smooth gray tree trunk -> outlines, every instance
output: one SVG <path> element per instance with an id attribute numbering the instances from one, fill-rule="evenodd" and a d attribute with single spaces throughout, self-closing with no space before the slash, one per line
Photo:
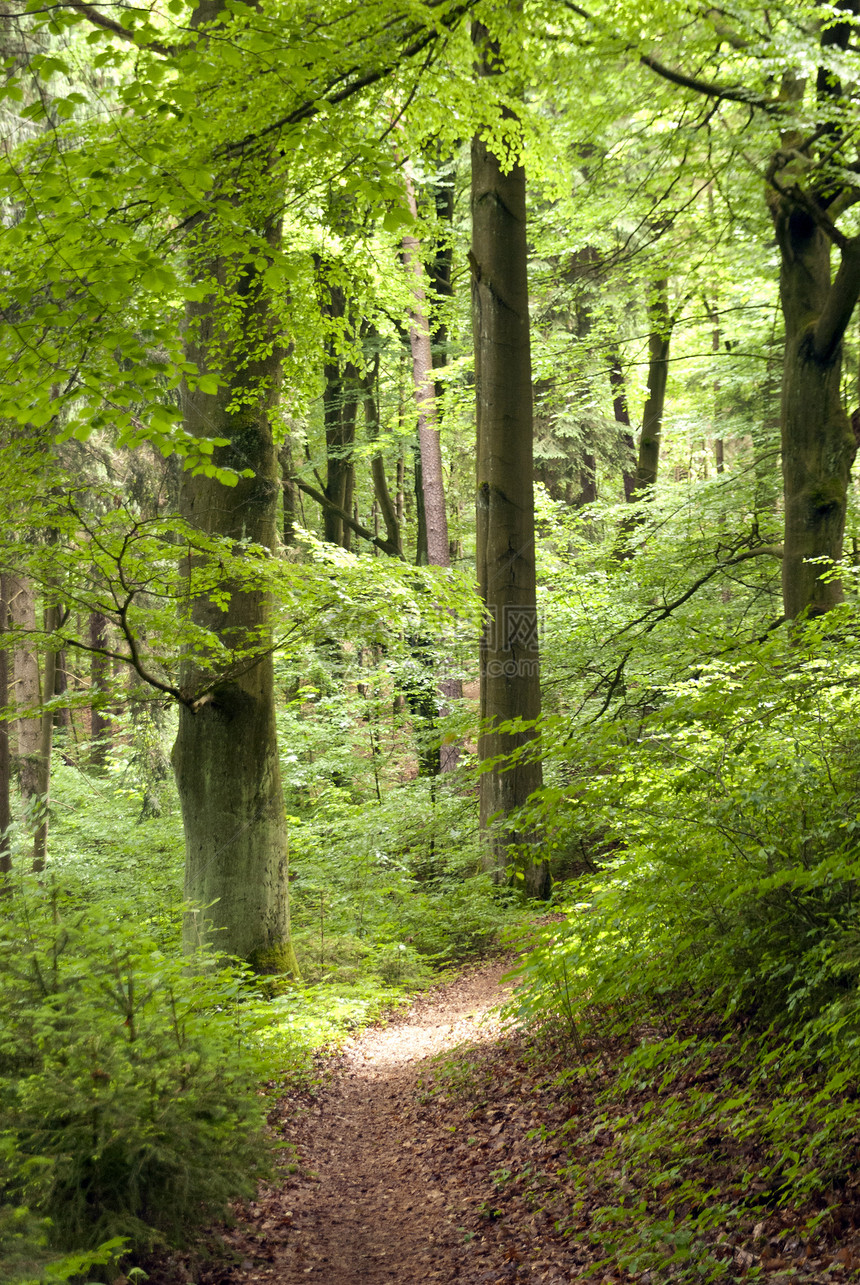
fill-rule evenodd
<path id="1" fill-rule="evenodd" d="M 480 779 L 480 820 L 487 839 L 487 863 L 501 880 L 512 863 L 523 869 L 527 891 L 540 897 L 548 893 L 549 870 L 536 851 L 537 836 L 529 826 L 519 828 L 508 820 L 542 784 L 542 767 L 535 723 L 541 712 L 534 534 L 532 389 L 527 270 L 525 171 L 519 163 L 507 169 L 479 135 L 472 141 L 471 222 L 472 307 L 475 354 L 477 433 L 477 573 L 488 621 L 480 645 L 481 721 L 479 756 L 486 767 Z M 473 23 L 473 39 L 478 50 L 483 74 L 493 74 L 487 32 Z M 502 731 L 502 725 L 519 718 L 528 724 L 522 731 Z"/>

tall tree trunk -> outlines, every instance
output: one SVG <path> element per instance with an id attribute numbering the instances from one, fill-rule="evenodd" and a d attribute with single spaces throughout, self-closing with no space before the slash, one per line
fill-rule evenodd
<path id="1" fill-rule="evenodd" d="M 532 393 L 527 268 L 525 173 L 522 165 L 500 160 L 479 135 L 473 139 L 471 194 L 472 218 L 472 305 L 475 352 L 477 435 L 477 573 L 488 621 L 481 640 L 480 663 L 482 732 L 478 753 L 486 767 L 480 778 L 480 821 L 488 839 L 486 860 L 500 880 L 514 856 L 524 861 L 526 886 L 531 895 L 547 895 L 549 880 L 547 865 L 533 857 L 535 834 L 509 825 L 508 819 L 543 783 L 535 726 L 513 733 L 501 730 L 501 725 L 517 718 L 532 724 L 541 715 L 534 534 Z M 486 29 L 474 22 L 472 30 L 482 75 L 491 75 L 498 64 L 498 51 L 490 44 Z"/>
<path id="2" fill-rule="evenodd" d="M 409 327 L 415 397 L 417 405 L 421 488 L 427 563 L 432 566 L 449 567 L 451 558 L 441 448 L 437 394 L 440 388 L 434 377 L 434 364 L 425 283 L 426 278 L 420 244 L 416 238 L 404 235 L 402 242 L 404 263 L 413 276 L 412 305 Z M 441 709 L 434 710 L 427 729 L 433 748 L 434 773 L 454 770 L 460 760 L 456 743 L 445 741 L 436 749 L 436 721 L 438 714 L 447 712 L 446 701 L 462 698 L 462 683 L 457 679 L 443 677 L 439 682 Z M 404 167 L 407 198 L 412 217 L 417 218 L 417 200 L 408 167 Z M 445 287 L 445 262 L 436 249 L 436 277 Z M 416 655 L 425 654 L 422 640 L 417 646 Z M 425 763 L 431 762 L 425 754 Z"/>
<path id="3" fill-rule="evenodd" d="M 609 380 L 613 398 L 613 410 L 615 421 L 622 428 L 621 438 L 624 449 L 624 462 L 622 469 L 625 502 L 632 502 L 636 488 L 636 477 L 635 473 L 636 447 L 632 433 L 624 372 L 618 350 L 612 348 L 610 355 Z"/>
<path id="4" fill-rule="evenodd" d="M 341 359 L 335 334 L 328 334 L 325 344 L 323 410 L 324 414 L 327 468 L 325 494 L 335 508 L 325 508 L 323 514 L 325 540 L 348 549 L 352 534 L 336 512 L 337 507 L 351 514 L 353 485 L 353 450 L 358 402 L 361 395 L 358 384 L 358 371 L 354 364 Z M 330 321 L 343 321 L 346 314 L 346 301 L 343 288 L 339 285 L 327 284 L 329 298 L 323 310 Z"/>
<path id="5" fill-rule="evenodd" d="M 822 579 L 822 573 L 841 558 L 850 471 L 856 451 L 856 440 L 841 398 L 842 339 L 860 290 L 860 243 L 856 238 L 843 250 L 842 263 L 831 284 L 830 239 L 809 214 L 786 197 L 772 200 L 772 213 L 781 256 L 780 294 L 786 334 L 782 394 L 781 434 L 785 506 L 783 573 L 784 614 L 791 620 L 807 609 L 814 614 L 823 612 L 843 598 L 839 579 Z"/>
<path id="6" fill-rule="evenodd" d="M 714 456 L 717 473 L 722 473 L 724 469 L 724 445 L 723 430 L 720 420 L 720 382 L 718 378 L 713 382 L 714 402 L 714 425 L 713 436 Z M 705 306 L 712 323 L 712 351 L 716 357 L 721 352 L 722 336 L 718 306 L 716 302 L 711 307 L 706 300 Z"/>
<path id="7" fill-rule="evenodd" d="M 33 583 L 25 576 L 9 574 L 6 578 L 10 616 L 15 629 L 24 633 L 14 650 L 15 705 L 22 711 L 17 720 L 17 759 L 22 802 L 27 823 L 33 837 L 32 868 L 37 872 L 44 869 L 47 855 L 48 807 L 53 716 L 42 708 L 49 695 L 53 695 L 56 673 L 54 652 L 45 650 L 44 674 L 41 669 L 36 636 L 36 597 Z M 51 631 L 54 626 L 54 608 L 46 612 L 45 626 Z"/>
<path id="8" fill-rule="evenodd" d="M 571 503 L 576 507 L 583 507 L 597 501 L 597 467 L 595 455 L 585 451 L 579 469 L 579 485 Z"/>
<path id="9" fill-rule="evenodd" d="M 54 695 L 62 696 L 67 693 L 69 686 L 68 655 L 66 649 L 61 649 L 56 655 L 56 675 Z M 58 708 L 54 714 L 54 726 L 62 729 L 69 733 L 73 733 L 71 714 L 69 707 L 64 705 Z"/>
<path id="10" fill-rule="evenodd" d="M 110 669 L 110 659 L 102 653 L 108 648 L 108 620 L 103 613 L 94 610 L 89 617 L 89 642 L 92 649 L 90 656 L 90 694 L 91 742 L 90 759 L 96 766 L 104 766 L 110 746 L 111 721 L 105 711 L 103 698 L 109 687 Z"/>
<path id="11" fill-rule="evenodd" d="M 282 538 L 285 548 L 291 548 L 295 542 L 295 530 L 298 522 L 299 506 L 299 492 L 294 480 L 292 453 L 292 445 L 289 434 L 279 450 L 279 461 L 281 477 L 282 499 Z"/>
<path id="12" fill-rule="evenodd" d="M 432 359 L 434 368 L 437 372 L 444 369 L 448 360 L 448 328 L 442 302 L 453 298 L 452 268 L 453 264 L 454 168 L 453 161 L 449 159 L 444 166 L 442 176 L 433 189 L 437 218 L 444 229 L 443 235 L 437 238 L 434 257 L 429 267 L 429 273 L 432 292 L 437 302 L 435 321 L 432 337 Z M 441 420 L 440 408 L 444 391 L 444 384 L 437 377 L 435 384 L 437 423 Z"/>
<path id="13" fill-rule="evenodd" d="M 396 506 L 389 491 L 383 456 L 377 449 L 371 457 L 371 471 L 377 506 L 374 531 L 378 536 L 378 515 L 381 511 L 386 530 L 386 538 L 397 550 L 402 558 L 402 534 Z M 378 387 L 379 355 L 377 351 L 362 382 L 367 437 L 372 442 L 377 442 L 379 431 L 379 412 Z"/>
<path id="14" fill-rule="evenodd" d="M 409 332 L 413 374 L 413 383 L 418 415 L 418 433 L 428 561 L 430 565 L 445 567 L 450 566 L 450 558 L 441 446 L 438 423 L 430 328 L 426 299 L 425 276 L 420 244 L 415 237 L 406 235 L 402 240 L 404 263 L 413 279 Z M 408 202 L 413 217 L 417 217 L 417 204 L 411 176 L 404 170 Z"/>
<path id="15" fill-rule="evenodd" d="M 413 490 L 416 509 L 416 555 L 415 562 L 417 566 L 425 566 L 429 563 L 426 515 L 425 510 L 425 495 L 422 476 L 422 464 L 420 450 L 417 445 L 413 448 L 414 470 L 414 485 Z"/>
<path id="16" fill-rule="evenodd" d="M 237 646 L 252 652 L 241 667 L 218 680 L 199 708 L 181 707 L 173 762 L 182 808 L 186 847 L 185 897 L 199 909 L 185 916 L 185 941 L 191 949 L 205 939 L 265 972 L 299 973 L 290 937 L 287 829 L 276 734 L 269 592 L 263 589 L 227 583 L 228 603 L 197 595 L 190 605 L 193 620 L 217 634 L 228 647 Z M 217 284 L 204 300 L 187 304 L 187 355 L 199 370 L 218 374 L 219 391 L 207 394 L 186 384 L 181 390 L 185 429 L 194 435 L 226 437 L 229 444 L 215 449 L 215 465 L 248 472 L 232 488 L 211 477 L 183 475 L 181 510 L 187 522 L 207 533 L 275 548 L 279 475 L 271 425 L 283 377 L 279 319 L 265 285 L 265 246 L 258 240 L 247 256 L 220 253 L 215 227 L 202 223 L 189 247 L 192 269 L 199 279 Z M 279 200 L 262 165 L 256 190 L 235 198 L 237 216 L 251 229 L 264 229 L 265 243 L 275 251 L 282 240 Z M 184 665 L 183 685 L 188 691 L 202 690 L 214 676 L 191 654 Z M 218 16 L 219 8 L 198 8 L 195 19 Z"/>
<path id="17" fill-rule="evenodd" d="M 668 307 L 668 280 L 664 276 L 652 282 L 648 305 L 649 343 L 648 396 L 644 407 L 634 488 L 641 490 L 653 487 L 657 480 L 668 371 L 668 361 L 672 324 Z"/>
<path id="18" fill-rule="evenodd" d="M 39 741 L 37 761 L 39 802 L 37 823 L 34 832 L 33 870 L 40 871 L 44 869 L 47 861 L 48 843 L 49 811 L 54 720 L 53 710 L 44 706 L 55 696 L 57 652 L 49 645 L 45 650 L 41 678 L 41 695 L 42 707 L 39 720 Z M 54 605 L 46 608 L 44 614 L 44 626 L 46 635 L 50 636 L 57 628 L 60 612 Z"/>

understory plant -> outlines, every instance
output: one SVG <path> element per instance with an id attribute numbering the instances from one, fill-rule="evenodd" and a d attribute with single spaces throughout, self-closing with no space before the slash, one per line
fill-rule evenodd
<path id="1" fill-rule="evenodd" d="M 593 1068 L 613 1067 L 602 1099 L 597 1152 L 587 1137 L 571 1139 L 566 1176 L 580 1192 L 567 1227 L 584 1231 L 627 1271 L 681 1281 L 735 1280 L 739 1265 L 725 1249 L 777 1210 L 803 1225 L 821 1217 L 848 1181 L 857 1158 L 856 1097 L 860 1083 L 860 867 L 856 608 L 844 606 L 819 622 L 725 649 L 650 691 L 647 706 L 620 702 L 607 719 L 578 724 L 558 746 L 544 816 L 568 844 L 577 835 L 589 868 L 557 893 L 564 920 L 547 925 L 523 962 L 513 1010 L 531 1025 L 549 1021 L 567 1032 L 571 1067 L 590 1064 L 595 1046 L 611 1053 Z"/>
<path id="2" fill-rule="evenodd" d="M 181 1243 L 202 1223 L 223 1212 L 230 1198 L 249 1192 L 268 1165 L 264 1131 L 265 1103 L 257 1090 L 263 1070 L 257 1031 L 264 1020 L 243 975 L 210 954 L 191 960 L 160 949 L 119 904 L 80 903 L 54 882 L 15 878 L 0 901 L 0 1085 L 5 1103 L 0 1146 L 0 1206 L 8 1220 L 10 1209 L 27 1208 L 44 1223 L 50 1247 L 89 1250 L 121 1236 L 132 1249 Z"/>

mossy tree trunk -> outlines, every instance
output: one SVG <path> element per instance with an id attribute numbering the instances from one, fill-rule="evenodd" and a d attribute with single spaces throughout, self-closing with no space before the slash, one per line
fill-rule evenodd
<path id="1" fill-rule="evenodd" d="M 805 611 L 818 615 L 842 599 L 841 581 L 823 576 L 841 557 L 850 473 L 857 445 L 841 396 L 842 340 L 860 291 L 860 237 L 842 241 L 842 264 L 831 280 L 831 239 L 809 211 L 786 195 L 770 202 L 781 256 L 780 293 L 786 333 L 782 393 L 781 434 L 785 508 L 783 564 L 783 601 L 786 618 L 794 619 Z"/>
<path id="2" fill-rule="evenodd" d="M 190 949 L 205 941 L 248 962 L 259 971 L 298 974 L 289 923 L 288 843 L 275 720 L 270 593 L 263 587 L 221 581 L 215 598 L 199 593 L 187 605 L 193 620 L 214 634 L 241 658 L 230 670 L 215 674 L 193 653 L 186 658 L 181 684 L 186 692 L 206 692 L 201 701 L 181 706 L 173 763 L 182 809 L 186 846 L 185 897 L 198 908 L 185 917 L 185 943 Z M 280 247 L 281 229 L 278 195 L 261 156 L 256 185 L 244 184 L 242 198 L 234 197 L 235 215 L 248 229 L 248 253 L 221 251 L 217 225 L 202 223 L 189 242 L 190 265 L 196 278 L 211 287 L 204 300 L 186 306 L 186 352 L 198 371 L 218 376 L 218 392 L 204 392 L 187 382 L 181 391 L 184 428 L 195 436 L 227 439 L 213 454 L 214 464 L 246 474 L 230 487 L 209 476 L 184 474 L 179 508 L 188 522 L 202 532 L 275 550 L 279 473 L 272 423 L 282 380 L 279 316 L 264 280 L 269 255 Z M 197 10 L 197 19 L 217 20 L 220 7 L 206 4 Z M 223 174 L 226 190 L 235 190 L 234 175 Z"/>
<path id="3" fill-rule="evenodd" d="M 201 909 L 186 918 L 186 942 L 191 947 L 206 939 L 264 971 L 296 971 L 289 933 L 287 832 L 276 735 L 269 593 L 262 589 L 220 584 L 231 593 L 226 606 L 203 595 L 189 605 L 195 622 L 215 632 L 228 648 L 252 653 L 229 674 L 219 678 L 199 709 L 182 706 L 173 761 L 182 807 L 186 844 L 185 896 Z M 274 340 L 274 324 L 257 267 L 245 263 L 242 269 L 242 324 L 229 356 L 218 371 L 224 383 L 215 395 L 183 388 L 184 425 L 192 434 L 227 437 L 230 444 L 215 450 L 216 465 L 252 472 L 232 488 L 206 476 L 185 477 L 181 498 L 181 512 L 192 525 L 207 533 L 274 548 L 279 480 L 271 420 L 280 387 L 281 357 Z M 207 370 L 210 346 L 216 339 L 224 345 L 223 321 L 208 303 L 188 306 L 188 355 L 201 370 Z M 183 687 L 190 692 L 204 689 L 213 676 L 189 656 L 183 675 Z M 220 281 L 229 276 L 235 265 L 215 264 Z M 279 235 L 273 222 L 271 239 Z"/>
<path id="4" fill-rule="evenodd" d="M 507 821 L 542 784 L 542 768 L 534 723 L 541 711 L 534 536 L 532 387 L 527 270 L 525 175 L 522 165 L 506 166 L 479 135 L 472 140 L 472 242 L 471 255 L 477 427 L 477 573 L 488 621 L 480 645 L 481 720 L 480 757 L 486 767 L 480 779 L 480 820 L 487 837 L 487 862 L 501 880 L 514 859 L 523 867 L 527 891 L 538 896 L 547 894 L 549 879 L 546 864 L 534 859 L 535 833 Z M 488 76 L 498 70 L 498 51 L 481 24 L 472 23 L 480 73 Z M 518 732 L 502 731 L 502 725 L 520 718 L 529 726 Z"/>
<path id="5" fill-rule="evenodd" d="M 199 708 L 182 707 L 173 761 L 182 807 L 186 844 L 185 896 L 201 909 L 186 918 L 186 943 L 193 947 L 205 938 L 263 971 L 297 972 L 289 931 L 287 831 L 276 734 L 269 595 L 264 589 L 220 584 L 231 593 L 227 605 L 198 595 L 189 606 L 195 622 L 215 632 L 227 647 L 247 654 L 233 672 L 219 678 Z M 222 354 L 218 369 L 221 386 L 215 395 L 183 388 L 183 414 L 186 429 L 196 435 L 225 437 L 230 443 L 215 450 L 217 466 L 251 472 L 233 488 L 207 476 L 184 477 L 180 511 L 193 526 L 207 533 L 275 548 L 279 476 L 271 423 L 281 383 L 281 354 L 276 341 L 276 323 L 258 265 L 217 259 L 209 268 L 224 290 L 232 279 L 232 300 L 240 314 L 233 334 L 212 299 L 188 307 L 187 354 L 202 372 L 209 369 L 214 345 Z M 213 677 L 191 656 L 187 659 L 182 686 L 188 691 L 203 690 Z M 268 236 L 273 247 L 279 239 L 278 220 L 273 215 Z"/>

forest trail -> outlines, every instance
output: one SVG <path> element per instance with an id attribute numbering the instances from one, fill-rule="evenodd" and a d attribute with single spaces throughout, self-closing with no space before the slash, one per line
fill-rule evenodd
<path id="1" fill-rule="evenodd" d="M 215 1285 L 295 1285 L 299 1282 L 326 1285 L 439 1282 L 568 1281 L 575 1277 L 529 1262 L 484 1211 L 494 1189 L 488 1173 L 505 1160 L 505 1125 L 514 1121 L 500 1084 L 498 1100 L 478 1101 L 465 1083 L 437 1100 L 422 1089 L 440 1068 L 432 1059 L 460 1045 L 493 1045 L 499 1037 L 499 1020 L 491 1011 L 505 996 L 502 979 L 511 960 L 476 967 L 418 997 L 409 1009 L 385 1026 L 367 1029 L 345 1046 L 331 1081 L 315 1096 L 309 1108 L 298 1112 L 289 1098 L 280 1105 L 284 1136 L 298 1148 L 299 1168 L 279 1185 L 265 1188 L 246 1211 L 247 1220 L 224 1238 L 243 1258 L 241 1264 L 206 1278 Z"/>

